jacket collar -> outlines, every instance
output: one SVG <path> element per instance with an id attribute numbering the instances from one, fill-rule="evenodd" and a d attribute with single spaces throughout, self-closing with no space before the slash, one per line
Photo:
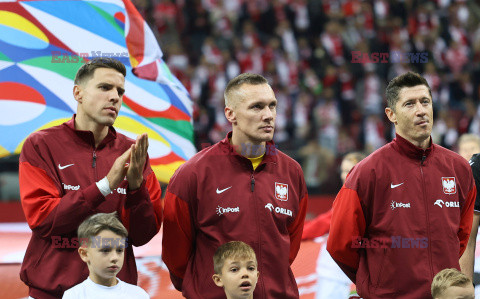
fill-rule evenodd
<path id="1" fill-rule="evenodd" d="M 423 149 L 416 146 L 404 138 L 397 134 L 396 133 L 396 138 L 392 142 L 392 146 L 399 152 L 412 159 L 419 160 L 424 160 L 433 152 L 434 148 L 434 144 L 430 136 L 430 144 L 427 149 Z"/>
<path id="2" fill-rule="evenodd" d="M 93 132 L 90 131 L 78 130 L 75 127 L 75 120 L 76 114 L 74 114 L 72 118 L 68 121 L 64 123 L 63 124 L 82 140 L 86 143 L 94 147 L 95 147 L 95 142 Z M 106 136 L 98 146 L 97 148 L 99 149 L 103 147 L 108 143 L 116 139 L 117 135 L 116 130 L 112 127 L 114 126 L 109 126 L 109 128 L 108 132 Z"/>
<path id="3" fill-rule="evenodd" d="M 230 131 L 224 139 L 220 142 L 220 146 L 224 152 L 227 152 L 231 156 L 236 157 L 234 158 L 247 161 L 251 166 L 251 162 L 245 157 L 241 155 L 236 151 L 234 147 L 230 142 L 232 135 L 232 131 Z M 277 159 L 278 151 L 274 142 L 269 140 L 266 144 L 266 148 L 265 155 L 260 165 L 267 163 L 276 163 Z"/>

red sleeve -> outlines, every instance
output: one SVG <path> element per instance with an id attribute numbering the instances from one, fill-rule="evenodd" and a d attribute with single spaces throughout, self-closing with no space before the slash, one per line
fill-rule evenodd
<path id="1" fill-rule="evenodd" d="M 301 240 L 306 213 L 307 207 L 308 195 L 306 192 L 304 196 L 299 203 L 299 210 L 297 216 L 294 221 L 294 222 L 289 225 L 288 229 L 290 237 L 290 245 L 289 262 L 291 266 L 296 257 L 300 248 Z"/>
<path id="2" fill-rule="evenodd" d="M 122 213 L 122 221 L 128 230 L 129 234 L 129 238 L 134 246 L 141 246 L 149 242 L 159 231 L 162 221 L 161 190 L 160 185 L 153 171 L 150 170 L 150 172 L 143 181 L 141 186 L 138 190 L 128 192 L 125 204 Z"/>
<path id="3" fill-rule="evenodd" d="M 78 226 L 88 215 L 92 214 L 93 209 L 105 200 L 95 183 L 86 188 L 77 192 L 71 192 L 62 197 L 54 181 L 48 175 L 45 170 L 31 165 L 27 160 L 19 163 L 19 179 L 21 202 L 27 221 L 31 229 L 36 231 L 46 238 L 53 236 L 69 233 L 76 230 Z"/>
<path id="4" fill-rule="evenodd" d="M 459 258 L 463 255 L 467 245 L 472 226 L 474 205 L 477 191 L 474 184 L 472 188 L 466 197 L 464 207 L 462 211 L 459 229 L 457 235 L 459 239 L 460 243 L 460 247 Z"/>
<path id="5" fill-rule="evenodd" d="M 338 194 L 333 204 L 332 211 L 332 217 L 330 225 L 330 231 L 327 243 L 327 250 L 335 261 L 348 277 L 355 283 L 357 270 L 359 265 L 359 256 L 358 249 L 352 247 L 352 238 L 359 236 L 363 237 L 365 232 L 366 226 L 364 215 L 357 192 L 344 186 Z"/>
<path id="6" fill-rule="evenodd" d="M 181 291 L 183 280 L 187 265 L 193 250 L 193 231 L 192 227 L 189 207 L 188 203 L 169 191 L 167 187 L 167 192 L 165 197 L 164 214 L 164 222 L 162 246 L 162 258 L 169 270 L 172 282 L 177 290 Z"/>
<path id="7" fill-rule="evenodd" d="M 333 212 L 331 208 L 330 210 L 324 213 L 319 215 L 311 221 L 305 224 L 303 231 L 302 240 L 306 240 L 313 239 L 317 237 L 325 235 L 329 232 L 330 224 Z"/>

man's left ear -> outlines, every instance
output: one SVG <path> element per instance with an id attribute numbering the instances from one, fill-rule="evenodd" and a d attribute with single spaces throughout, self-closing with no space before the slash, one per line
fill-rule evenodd
<path id="1" fill-rule="evenodd" d="M 226 106 L 224 110 L 225 115 L 228 121 L 233 124 L 236 124 L 236 115 L 234 111 L 231 107 Z"/>
<path id="2" fill-rule="evenodd" d="M 221 275 L 217 274 L 214 274 L 212 277 L 212 278 L 214 282 L 218 287 L 222 287 L 224 286 L 222 281 L 221 279 Z"/>

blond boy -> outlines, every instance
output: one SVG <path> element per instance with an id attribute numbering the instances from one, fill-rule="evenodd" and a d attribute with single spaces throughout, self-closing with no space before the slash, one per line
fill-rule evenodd
<path id="1" fill-rule="evenodd" d="M 257 265 L 256 255 L 253 249 L 245 243 L 240 241 L 231 241 L 220 246 L 215 253 L 213 258 L 214 266 L 214 274 L 212 277 L 215 284 L 220 287 L 223 287 L 226 295 L 226 299 L 252 299 L 254 290 L 259 276 Z"/>
<path id="2" fill-rule="evenodd" d="M 475 298 L 474 292 L 474 288 L 471 280 L 464 274 L 456 269 L 452 268 L 448 268 L 443 270 L 436 274 L 433 280 L 431 288 L 432 297 L 435 299 L 471 299 Z"/>
<path id="3" fill-rule="evenodd" d="M 89 270 L 89 277 L 81 283 L 71 288 L 65 292 L 63 298 L 127 298 L 150 298 L 144 290 L 137 286 L 121 281 L 116 276 L 123 266 L 125 249 L 127 245 L 127 239 L 128 233 L 126 229 L 118 219 L 116 212 L 111 213 L 99 213 L 89 217 L 79 226 L 77 234 L 81 244 L 78 252 L 82 260 L 86 263 Z"/>
<path id="4" fill-rule="evenodd" d="M 461 135 L 458 141 L 458 152 L 463 158 L 467 160 L 467 161 L 471 159 L 474 153 L 475 154 L 480 153 L 480 137 L 474 134 L 467 134 L 469 133 Z"/>

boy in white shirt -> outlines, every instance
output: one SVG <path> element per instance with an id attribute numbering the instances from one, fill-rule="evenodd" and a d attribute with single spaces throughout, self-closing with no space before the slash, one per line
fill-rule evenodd
<path id="1" fill-rule="evenodd" d="M 255 251 L 247 244 L 240 241 L 231 241 L 220 246 L 215 253 L 213 258 L 214 264 L 214 271 L 213 280 L 216 285 L 224 288 L 227 299 L 253 299 L 253 293 L 255 289 L 259 275 L 259 271 L 257 269 L 257 261 Z"/>
<path id="2" fill-rule="evenodd" d="M 116 212 L 111 213 L 98 213 L 86 219 L 79 227 L 77 232 L 80 244 L 78 251 L 81 258 L 87 265 L 89 270 L 89 277 L 81 283 L 69 289 L 64 293 L 63 298 L 69 299 L 74 298 L 100 298 L 104 299 L 113 298 L 149 298 L 149 295 L 141 288 L 137 286 L 129 284 L 120 280 L 116 276 L 123 266 L 124 258 L 124 252 L 127 245 L 127 240 L 128 232 L 116 216 Z"/>

